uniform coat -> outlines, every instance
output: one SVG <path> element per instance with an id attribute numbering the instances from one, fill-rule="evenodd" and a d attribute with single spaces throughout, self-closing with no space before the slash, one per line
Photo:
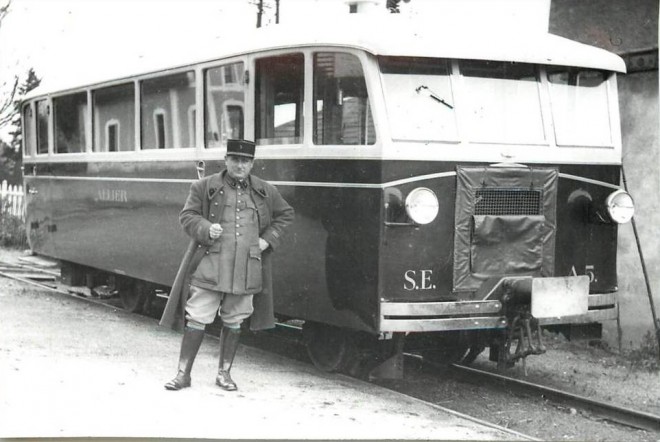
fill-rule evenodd
<path id="1" fill-rule="evenodd" d="M 188 297 L 191 277 L 207 250 L 215 242 L 208 236 L 211 224 L 219 220 L 224 203 L 225 171 L 206 177 L 193 183 L 186 203 L 180 214 L 180 221 L 185 231 L 192 239 L 184 255 L 173 284 L 160 324 L 181 331 L 185 323 L 185 307 Z M 272 253 L 280 244 L 284 229 L 294 221 L 294 211 L 281 196 L 275 187 L 257 177 L 250 175 L 250 192 L 257 209 L 260 237 L 267 241 L 271 246 L 262 253 L 262 291 L 253 297 L 254 311 L 250 320 L 250 329 L 261 330 L 274 327 L 272 280 Z"/>

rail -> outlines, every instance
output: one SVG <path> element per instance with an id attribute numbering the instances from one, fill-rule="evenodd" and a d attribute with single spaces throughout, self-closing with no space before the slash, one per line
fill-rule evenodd
<path id="1" fill-rule="evenodd" d="M 567 406 L 587 411 L 593 415 L 607 420 L 632 427 L 655 432 L 660 432 L 660 416 L 619 406 L 609 403 L 595 400 L 564 391 L 494 373 L 460 365 L 454 363 L 451 368 L 461 379 L 473 383 L 487 381 L 489 385 L 503 385 L 510 391 L 514 391 L 519 394 L 542 397 L 544 399 Z"/>

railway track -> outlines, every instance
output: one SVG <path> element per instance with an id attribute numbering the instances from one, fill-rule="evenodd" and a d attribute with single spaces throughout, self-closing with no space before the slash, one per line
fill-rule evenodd
<path id="1" fill-rule="evenodd" d="M 455 364 L 449 367 L 443 366 L 426 361 L 420 356 L 407 354 L 406 356 L 416 359 L 424 364 L 447 372 L 462 382 L 503 389 L 510 394 L 522 395 L 533 398 L 538 398 L 562 406 L 574 408 L 585 412 L 592 416 L 627 426 L 660 434 L 660 416 L 596 400 L 546 386 L 486 371 Z M 110 300 L 96 297 L 87 288 L 87 291 L 57 283 L 60 277 L 59 270 L 46 261 L 27 257 L 21 262 L 0 262 L 0 276 L 16 280 L 45 290 L 88 299 L 95 302 L 106 303 L 116 307 Z M 281 324 L 276 333 L 268 333 L 272 337 L 277 337 L 296 347 L 303 346 L 299 327 Z M 302 354 L 299 347 L 297 353 Z"/>
<path id="2" fill-rule="evenodd" d="M 480 385 L 499 386 L 510 392 L 550 401 L 556 404 L 585 411 L 595 417 L 628 426 L 652 432 L 660 433 L 660 416 L 615 405 L 604 401 L 600 401 L 542 385 L 486 371 L 455 364 L 449 367 L 453 374 L 457 376 L 464 382 L 476 383 Z"/>

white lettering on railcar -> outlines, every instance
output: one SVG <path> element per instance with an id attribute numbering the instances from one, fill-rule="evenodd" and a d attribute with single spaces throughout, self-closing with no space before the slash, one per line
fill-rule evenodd
<path id="1" fill-rule="evenodd" d="M 128 202 L 128 195 L 126 190 L 120 189 L 111 189 L 103 188 L 98 190 L 98 200 L 108 202 Z"/>
<path id="2" fill-rule="evenodd" d="M 589 279 L 590 283 L 596 282 L 595 271 L 595 266 L 593 265 L 586 265 L 585 268 L 585 275 L 589 276 Z M 573 265 L 571 269 L 571 275 L 576 276 L 578 276 L 577 272 L 574 265 Z"/>
<path id="3" fill-rule="evenodd" d="M 404 282 L 403 286 L 404 290 L 410 291 L 417 290 L 431 290 L 436 288 L 436 284 L 432 284 L 431 279 L 433 271 L 431 270 L 407 270 L 404 274 Z"/>

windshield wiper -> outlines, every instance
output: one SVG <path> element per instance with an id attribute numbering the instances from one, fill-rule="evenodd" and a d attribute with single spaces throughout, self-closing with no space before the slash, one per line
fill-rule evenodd
<path id="1" fill-rule="evenodd" d="M 422 93 L 422 91 L 428 96 L 433 99 L 441 103 L 451 109 L 453 109 L 453 106 L 448 103 L 443 99 L 441 98 L 435 93 L 426 86 L 424 85 L 420 85 L 414 90 L 418 93 Z"/>

